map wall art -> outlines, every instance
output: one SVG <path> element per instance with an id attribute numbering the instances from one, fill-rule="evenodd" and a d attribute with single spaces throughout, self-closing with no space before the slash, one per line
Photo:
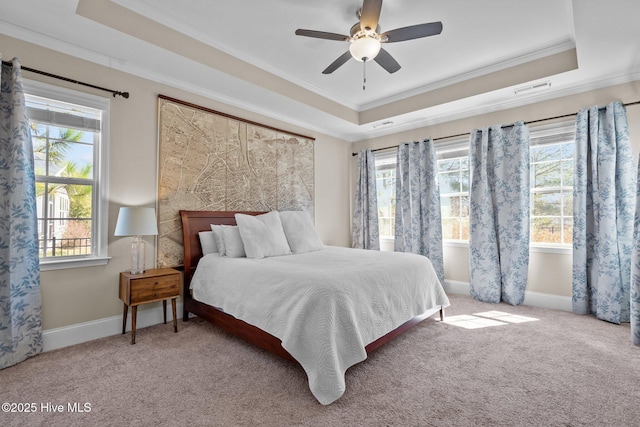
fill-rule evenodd
<path id="1" fill-rule="evenodd" d="M 158 208 L 159 230 L 157 249 L 157 263 L 159 267 L 172 267 L 181 266 L 183 257 L 182 234 L 179 210 L 238 211 L 305 210 L 314 218 L 314 138 L 273 128 L 164 96 L 160 94 L 158 100 L 159 130 L 158 179 Z"/>

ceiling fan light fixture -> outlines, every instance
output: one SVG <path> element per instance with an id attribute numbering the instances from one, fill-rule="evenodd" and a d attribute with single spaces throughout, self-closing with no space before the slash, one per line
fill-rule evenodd
<path id="1" fill-rule="evenodd" d="M 354 59 L 361 62 L 365 61 L 369 61 L 375 58 L 378 54 L 381 48 L 381 44 L 379 40 L 375 38 L 367 36 L 363 36 L 351 42 L 349 50 Z"/>

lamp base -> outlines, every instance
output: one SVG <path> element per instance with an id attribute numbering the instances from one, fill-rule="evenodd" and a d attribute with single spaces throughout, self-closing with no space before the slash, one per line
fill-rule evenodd
<path id="1" fill-rule="evenodd" d="M 135 236 L 134 240 L 132 244 L 131 256 L 130 273 L 133 274 L 141 274 L 145 272 L 146 243 L 142 240 L 141 236 Z"/>

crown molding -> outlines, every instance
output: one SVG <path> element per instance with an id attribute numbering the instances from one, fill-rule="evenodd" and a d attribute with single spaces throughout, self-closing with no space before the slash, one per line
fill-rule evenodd
<path id="1" fill-rule="evenodd" d="M 380 131 L 370 130 L 366 132 L 366 136 L 358 141 L 365 141 L 380 137 L 413 130 L 468 118 L 521 107 L 532 104 L 561 98 L 637 81 L 640 81 L 640 72 L 625 75 L 595 79 L 573 86 L 555 90 L 551 92 L 545 92 L 482 105 L 476 105 L 460 109 L 453 113 L 437 114 L 426 116 L 438 107 L 432 107 L 419 112 L 409 113 L 425 115 L 425 117 L 399 124 L 395 126 L 382 129 Z M 510 87 L 502 90 L 511 91 Z M 574 112 L 566 112 L 570 114 Z"/>
<path id="2" fill-rule="evenodd" d="M 386 119 L 395 121 L 397 124 L 375 130 L 372 126 L 376 122 L 359 125 L 346 124 L 354 131 L 340 131 L 331 126 L 323 127 L 315 125 L 317 117 L 306 120 L 297 119 L 278 113 L 272 109 L 249 102 L 242 101 L 239 97 L 231 97 L 209 88 L 171 77 L 148 68 L 133 65 L 121 58 L 117 58 L 71 43 L 44 34 L 37 31 L 0 20 L 0 33 L 21 40 L 97 64 L 218 101 L 228 105 L 302 128 L 349 142 L 366 140 L 466 118 L 478 115 L 490 113 L 535 103 L 640 80 L 640 73 L 611 77 L 599 78 L 573 86 L 487 105 L 477 105 L 459 110 L 454 113 L 437 114 L 437 106 Z M 451 79 L 444 80 L 428 87 L 428 91 L 463 81 L 477 75 L 484 75 L 496 67 L 500 69 L 517 63 L 528 62 L 539 56 L 543 57 L 556 52 L 560 52 L 571 46 L 571 42 L 566 42 L 490 66 L 477 71 L 459 75 Z M 422 115 L 430 114 L 430 116 L 402 123 L 398 118 L 405 116 Z M 398 97 L 402 99 L 412 94 L 405 92 Z M 289 102 L 293 102 L 282 95 L 274 94 Z M 328 117 L 329 120 L 341 120 L 338 118 Z M 426 92 L 423 87 L 417 94 Z M 316 114 L 326 114 L 316 110 Z"/>

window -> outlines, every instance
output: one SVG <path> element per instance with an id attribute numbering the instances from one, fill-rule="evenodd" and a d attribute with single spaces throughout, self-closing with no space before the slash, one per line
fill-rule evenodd
<path id="1" fill-rule="evenodd" d="M 34 82 L 25 82 L 26 104 L 31 126 L 36 182 L 39 252 L 42 268 L 64 268 L 82 265 L 102 264 L 106 262 L 106 171 L 105 158 L 107 139 L 109 100 L 104 98 Z"/>
<path id="2" fill-rule="evenodd" d="M 451 143 L 442 144 L 438 151 L 438 177 L 440 186 L 443 235 L 444 240 L 469 240 L 469 180 L 468 141 L 455 141 Z M 391 152 L 376 153 L 376 174 L 379 232 L 381 238 L 393 239 L 395 233 L 396 181 L 396 151 Z"/>
<path id="3" fill-rule="evenodd" d="M 441 198 L 441 213 L 443 240 L 458 240 L 469 241 L 469 200 L 470 174 L 468 148 L 468 141 L 455 141 L 457 142 L 446 143 L 437 149 L 438 178 Z"/>
<path id="4" fill-rule="evenodd" d="M 396 174 L 396 152 L 391 153 L 376 154 L 376 180 L 377 194 L 378 210 L 379 232 L 380 238 L 393 239 L 395 234 L 395 230 Z"/>
<path id="5" fill-rule="evenodd" d="M 557 123 L 546 126 L 538 126 L 530 130 L 530 244 L 540 247 L 568 247 L 572 244 L 573 230 L 573 168 L 574 134 L 573 123 Z M 453 241 L 468 242 L 470 229 L 469 215 L 470 187 L 471 172 L 469 162 L 468 139 L 436 144 L 439 183 L 441 198 L 441 210 L 443 237 L 444 241 Z M 381 238 L 394 238 L 395 203 L 395 176 L 396 160 L 395 151 L 376 155 L 376 170 L 380 232 Z"/>
<path id="6" fill-rule="evenodd" d="M 546 130 L 532 131 L 530 139 L 530 186 L 531 190 L 530 207 L 530 242 L 534 244 L 549 245 L 572 245 L 573 217 L 573 171 L 574 133 L 573 129 L 561 128 L 556 127 Z"/>

